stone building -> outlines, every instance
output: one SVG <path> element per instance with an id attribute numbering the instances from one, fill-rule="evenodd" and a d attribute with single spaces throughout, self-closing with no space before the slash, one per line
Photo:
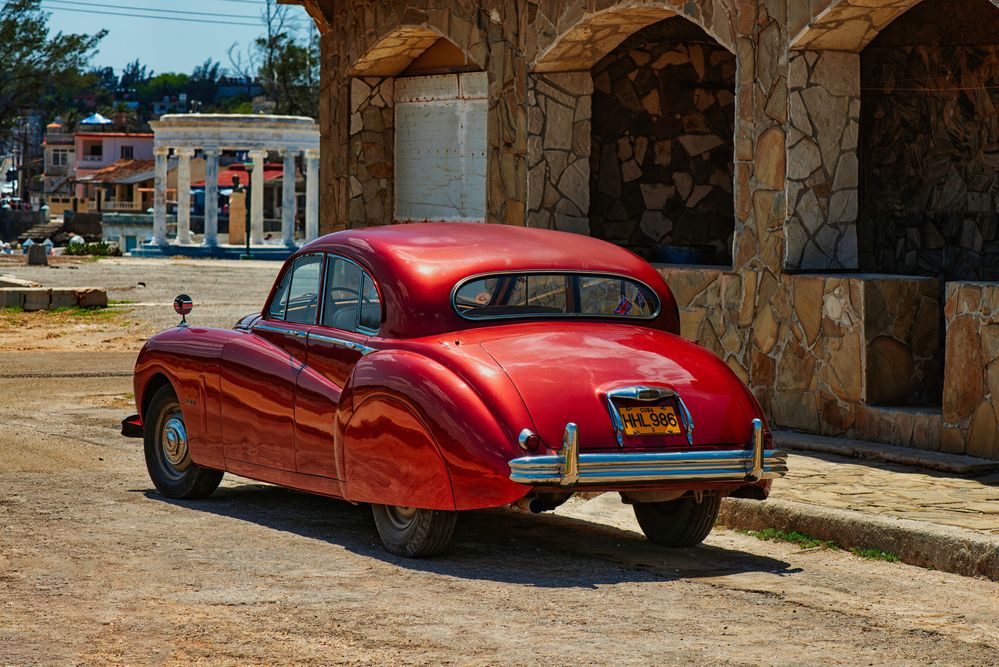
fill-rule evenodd
<path id="1" fill-rule="evenodd" d="M 681 306 L 683 334 L 714 350 L 751 386 L 776 426 L 999 459 L 999 283 L 999 232 L 999 0 L 285 0 L 305 7 L 322 33 L 321 231 L 433 218 L 537 226 L 593 235 L 630 248 L 661 267 Z"/>

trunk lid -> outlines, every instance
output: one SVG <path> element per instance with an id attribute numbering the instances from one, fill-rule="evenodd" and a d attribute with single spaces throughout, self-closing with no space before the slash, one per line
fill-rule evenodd
<path id="1" fill-rule="evenodd" d="M 745 446 L 750 439 L 752 418 L 760 416 L 756 402 L 739 379 L 712 353 L 679 337 L 658 330 L 626 325 L 576 323 L 555 325 L 544 331 L 517 331 L 518 327 L 503 327 L 510 332 L 479 343 L 505 371 L 518 390 L 545 445 L 559 448 L 566 423 L 573 422 L 578 426 L 580 448 L 591 450 L 690 448 L 686 434 L 668 435 L 625 436 L 620 446 L 608 403 L 608 393 L 625 387 L 644 386 L 673 390 L 682 400 L 693 420 L 692 442 L 695 447 Z M 616 406 L 643 405 L 639 402 L 615 399 Z"/>

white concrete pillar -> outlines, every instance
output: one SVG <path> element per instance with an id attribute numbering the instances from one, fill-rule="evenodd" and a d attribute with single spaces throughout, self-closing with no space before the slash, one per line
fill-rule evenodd
<path id="1" fill-rule="evenodd" d="M 194 150 L 190 148 L 179 148 L 174 150 L 178 158 L 177 203 L 177 243 L 186 245 L 191 243 L 190 222 L 190 187 L 191 183 L 190 160 L 194 154 Z"/>
<path id="2" fill-rule="evenodd" d="M 295 247 L 295 220 L 297 211 L 296 190 L 296 175 L 295 162 L 298 151 L 287 149 L 282 151 L 283 159 L 282 194 L 282 239 L 284 244 L 289 247 Z"/>
<path id="3" fill-rule="evenodd" d="M 317 238 L 319 233 L 319 186 L 318 177 L 320 152 L 316 149 L 309 149 L 305 151 L 306 167 L 306 191 L 305 238 L 307 242 Z"/>
<path id="4" fill-rule="evenodd" d="M 218 245 L 218 181 L 220 152 L 218 148 L 205 148 L 203 151 L 206 162 L 205 169 L 205 186 L 204 245 L 212 247 Z"/>
<path id="5" fill-rule="evenodd" d="M 167 213 L 167 181 L 169 148 L 164 146 L 155 146 L 154 151 L 155 164 L 154 179 L 154 209 L 153 232 L 154 243 L 161 246 L 167 245 L 166 223 Z"/>
<path id="6" fill-rule="evenodd" d="M 263 228 L 264 218 L 264 186 L 265 180 L 264 176 L 267 151 L 259 150 L 249 151 L 249 156 L 254 165 L 251 177 L 251 235 L 250 239 L 251 245 L 259 245 L 264 243 L 264 232 Z"/>

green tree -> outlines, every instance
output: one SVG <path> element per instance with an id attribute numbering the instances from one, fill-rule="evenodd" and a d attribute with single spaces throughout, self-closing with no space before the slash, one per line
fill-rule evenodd
<path id="1" fill-rule="evenodd" d="M 5 137 L 15 119 L 27 110 L 41 110 L 51 113 L 62 100 L 61 87 L 82 77 L 85 68 L 106 31 L 102 31 L 94 35 L 56 33 L 51 35 L 48 25 L 49 14 L 40 9 L 40 0 L 6 0 L 0 8 L 0 138 Z"/>
<path id="2" fill-rule="evenodd" d="M 266 0 L 261 16 L 266 32 L 255 40 L 244 56 L 234 43 L 229 55 L 235 71 L 245 77 L 257 79 L 262 87 L 265 94 L 275 104 L 275 113 L 319 117 L 319 37 L 310 21 L 307 35 L 297 29 L 297 22 L 289 13 L 289 7 L 279 6 L 275 0 Z"/>

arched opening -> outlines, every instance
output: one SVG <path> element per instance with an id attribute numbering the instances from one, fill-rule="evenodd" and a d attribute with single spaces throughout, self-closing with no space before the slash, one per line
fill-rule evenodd
<path id="1" fill-rule="evenodd" d="M 653 261 L 679 263 L 731 265 L 735 219 L 733 195 L 736 57 L 693 23 L 679 16 L 653 23 L 630 36 L 592 67 L 593 90 L 590 163 L 590 196 L 589 217 L 591 234 L 623 245 Z"/>
<path id="2" fill-rule="evenodd" d="M 889 25 L 863 49 L 860 58 L 861 111 L 859 140 L 860 192 L 858 235 L 861 268 L 884 273 L 933 276 L 944 280 L 999 280 L 999 10 L 988 0 L 925 0 Z"/>
<path id="3" fill-rule="evenodd" d="M 528 224 L 592 235 L 631 248 L 652 261 L 731 264 L 734 224 L 733 175 L 736 57 L 691 19 L 661 6 L 629 6 L 610 9 L 583 17 L 542 51 L 531 69 L 528 91 Z"/>
<path id="4" fill-rule="evenodd" d="M 348 148 L 352 168 L 349 182 L 348 225 L 354 227 L 405 221 L 441 220 L 484 221 L 486 214 L 488 95 L 487 74 L 459 46 L 427 26 L 404 26 L 384 37 L 351 66 Z"/>

